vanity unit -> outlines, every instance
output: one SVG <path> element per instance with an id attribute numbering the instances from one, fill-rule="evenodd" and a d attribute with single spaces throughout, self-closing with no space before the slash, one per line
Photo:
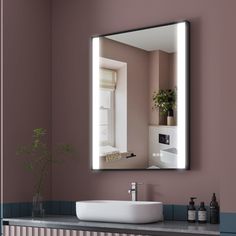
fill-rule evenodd
<path id="1" fill-rule="evenodd" d="M 117 236 L 140 235 L 176 236 L 185 235 L 193 236 L 220 235 L 218 225 L 202 224 L 191 224 L 186 222 L 178 221 L 170 221 L 160 222 L 148 224 L 133 224 L 111 223 L 80 221 L 74 216 L 49 216 L 41 218 L 12 218 L 4 219 L 3 234 L 5 236 L 82 236 L 86 235 L 87 236 L 91 235 L 96 236 Z"/>

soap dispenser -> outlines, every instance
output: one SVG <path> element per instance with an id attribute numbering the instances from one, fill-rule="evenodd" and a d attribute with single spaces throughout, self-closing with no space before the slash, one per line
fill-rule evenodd
<path id="1" fill-rule="evenodd" d="M 194 199 L 196 199 L 196 197 L 191 197 L 190 200 L 188 208 L 187 217 L 188 222 L 193 223 L 197 222 L 196 221 L 196 210 L 195 206 Z"/>

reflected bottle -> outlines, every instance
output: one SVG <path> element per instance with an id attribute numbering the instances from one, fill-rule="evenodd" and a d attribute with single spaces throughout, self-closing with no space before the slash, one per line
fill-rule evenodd
<path id="1" fill-rule="evenodd" d="M 174 126 L 175 124 L 174 118 L 174 114 L 173 109 L 169 109 L 168 111 L 167 118 L 167 126 Z"/>

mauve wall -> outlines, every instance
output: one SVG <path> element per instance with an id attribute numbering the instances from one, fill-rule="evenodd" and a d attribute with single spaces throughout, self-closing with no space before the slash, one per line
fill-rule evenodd
<path id="1" fill-rule="evenodd" d="M 222 4 L 220 23 L 215 27 L 220 27 L 221 37 L 220 36 L 221 43 L 219 48 L 221 57 L 221 70 L 219 76 L 220 78 L 221 100 L 217 107 L 221 111 L 220 122 L 220 131 L 218 134 L 220 138 L 220 145 L 221 181 L 220 185 L 221 199 L 221 210 L 224 212 L 236 212 L 236 206 L 235 202 L 236 198 L 236 190 L 235 186 L 236 174 L 235 168 L 236 168 L 235 140 L 236 128 L 236 114 L 235 103 L 236 99 L 235 90 L 236 86 L 235 71 L 235 62 L 236 48 L 235 44 L 236 40 L 236 35 L 235 24 L 236 18 L 235 13 L 236 5 L 236 1 L 230 0 Z M 214 96 L 218 96 L 217 92 Z"/>
<path id="2" fill-rule="evenodd" d="M 51 113 L 51 44 L 50 32 L 51 32 L 50 16 L 50 2 L 47 0 L 4 0 L 4 6 L 3 10 L 4 16 L 4 87 L 4 105 L 3 109 L 4 129 L 4 184 L 3 188 L 4 196 L 4 202 L 13 202 L 32 201 L 33 189 L 33 182 L 32 174 L 27 172 L 23 166 L 23 162 L 20 157 L 16 156 L 16 149 L 19 144 L 26 144 L 31 142 L 32 132 L 33 128 L 40 127 L 44 127 L 50 131 Z M 50 198 L 50 181 L 48 181 L 44 196 Z"/>
<path id="3" fill-rule="evenodd" d="M 52 29 L 52 54 L 53 58 L 52 69 L 52 133 L 54 142 L 68 141 L 76 146 L 79 152 L 78 159 L 53 168 L 52 185 L 52 198 L 60 200 L 99 199 L 128 199 L 127 191 L 131 181 L 138 181 L 146 183 L 140 189 L 142 199 L 162 200 L 166 203 L 187 203 L 189 196 L 195 195 L 201 200 L 209 201 L 212 192 L 221 193 L 221 211 L 236 211 L 236 191 L 232 186 L 236 177 L 235 170 L 236 162 L 234 157 L 236 112 L 234 107 L 235 95 L 235 48 L 236 34 L 234 29 L 236 1 L 232 0 L 180 0 L 176 1 L 170 0 L 103 0 L 97 1 L 53 0 Z M 173 21 L 187 18 L 191 23 L 191 171 L 134 172 L 106 172 L 96 173 L 90 171 L 89 118 L 90 94 L 89 90 L 90 64 L 90 35 L 107 33 Z M 30 201 L 32 196 L 31 179 L 29 174 L 22 170 L 22 163 L 15 155 L 15 147 L 20 143 L 30 142 L 31 130 L 37 126 L 43 126 L 50 129 L 50 2 L 45 0 L 4 0 L 4 197 L 5 201 Z M 45 195 L 50 197 L 50 187 Z"/>
<path id="4" fill-rule="evenodd" d="M 54 166 L 52 177 L 52 196 L 54 200 L 109 199 L 129 199 L 127 192 L 131 181 L 136 181 L 145 183 L 140 189 L 141 199 L 150 200 L 160 200 L 166 203 L 186 204 L 191 196 L 197 196 L 199 201 L 205 201 L 209 203 L 212 192 L 216 192 L 219 198 L 220 167 L 219 118 L 221 111 L 219 105 L 220 99 L 218 95 L 220 91 L 220 69 L 221 65 L 220 58 L 220 52 L 221 40 L 228 42 L 225 38 L 220 38 L 219 23 L 225 19 L 222 15 L 227 15 L 226 11 L 221 12 L 226 1 L 201 0 L 180 0 L 176 1 L 170 0 L 103 0 L 97 1 L 53 0 L 53 12 L 52 55 L 53 59 L 52 72 L 53 91 L 52 95 L 53 105 L 52 119 L 53 141 L 58 142 L 66 139 L 77 146 L 79 153 L 78 160 L 69 162 L 62 166 Z M 89 107 L 91 95 L 89 89 L 91 72 L 90 63 L 91 48 L 90 35 L 102 34 L 182 20 L 187 18 L 191 23 L 191 154 L 191 171 L 129 171 L 125 172 L 115 171 L 95 173 L 90 170 L 90 142 L 89 138 L 90 128 L 90 111 Z M 226 2 L 232 4 L 232 0 Z"/>

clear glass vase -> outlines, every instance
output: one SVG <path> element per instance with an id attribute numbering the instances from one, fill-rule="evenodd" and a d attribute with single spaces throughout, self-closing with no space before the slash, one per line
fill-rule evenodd
<path id="1" fill-rule="evenodd" d="M 33 198 L 32 207 L 32 217 L 44 217 L 45 209 L 44 211 L 43 204 L 43 199 L 41 195 L 39 194 L 35 194 Z"/>

